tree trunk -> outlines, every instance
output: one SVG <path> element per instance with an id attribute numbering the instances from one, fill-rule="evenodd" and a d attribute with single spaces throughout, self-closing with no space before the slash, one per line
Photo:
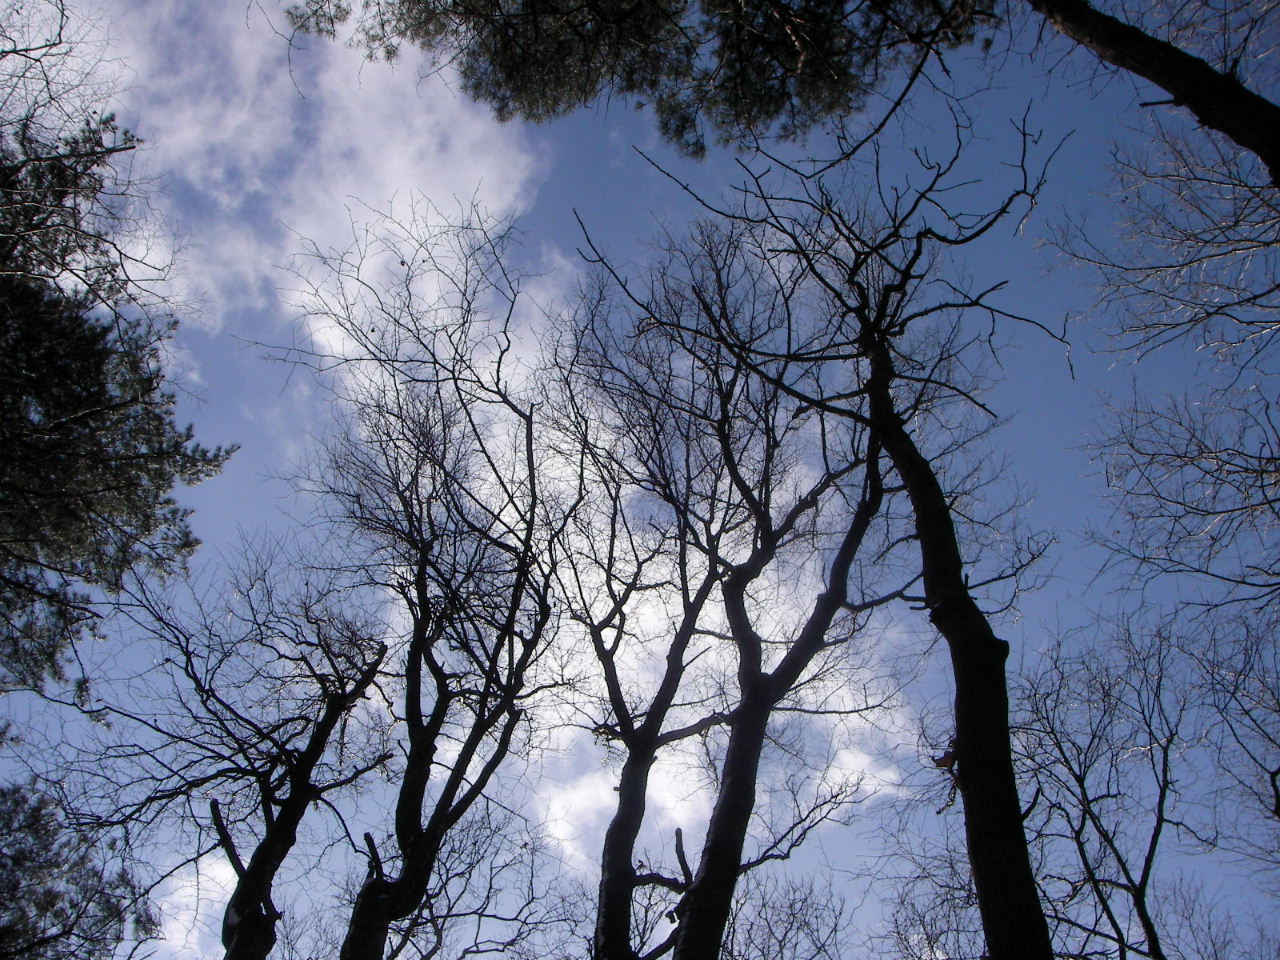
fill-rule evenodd
<path id="1" fill-rule="evenodd" d="M 737 709 L 723 766 L 720 786 L 697 871 L 680 907 L 679 927 L 672 960 L 711 960 L 718 957 L 731 910 L 733 896 L 741 866 L 744 843 L 755 801 L 757 776 L 767 727 L 774 700 L 766 680 L 762 677 L 744 696 L 742 705 Z"/>
<path id="2" fill-rule="evenodd" d="M 379 877 L 370 877 L 358 892 L 340 952 L 340 960 L 382 960 L 392 918 L 392 910 L 390 904 L 392 882 Z"/>
<path id="3" fill-rule="evenodd" d="M 923 583 L 931 620 L 949 645 L 955 682 L 956 774 L 963 803 L 967 845 L 990 960 L 1052 960 L 1053 952 L 1028 853 L 1013 768 L 1004 665 L 1009 646 L 998 638 L 968 590 L 950 506 L 929 462 L 919 450 L 894 406 L 891 389 L 895 373 L 887 345 L 872 335 L 863 338 L 872 366 L 866 386 L 872 427 L 901 478 L 911 500 L 922 561 Z"/>
<path id="4" fill-rule="evenodd" d="M 442 832 L 429 827 L 421 831 L 405 850 L 401 873 L 394 878 L 381 875 L 380 864 L 373 864 L 374 875 L 369 877 L 357 893 L 340 954 L 340 960 L 382 960 L 392 924 L 409 916 L 422 904 L 440 851 Z"/>
<path id="5" fill-rule="evenodd" d="M 1136 27 L 1094 9 L 1084 0 L 1025 0 L 1062 34 L 1084 47 L 1106 63 L 1146 79 L 1168 93 L 1176 104 L 1188 108 L 1202 125 L 1218 131 L 1257 156 L 1266 165 L 1273 185 L 1280 185 L 1280 106 L 1248 89 L 1236 76 L 1214 69 L 1210 64 L 1170 43 L 1151 36 Z"/>
<path id="6" fill-rule="evenodd" d="M 323 791 L 312 783 L 312 776 L 326 749 L 334 729 L 355 703 L 362 698 L 376 677 L 386 651 L 383 646 L 376 658 L 368 664 L 349 690 L 328 696 L 323 711 L 304 749 L 297 757 L 290 775 L 289 796 L 281 802 L 274 821 L 267 825 L 265 834 L 245 866 L 241 865 L 232 840 L 222 821 L 216 801 L 211 806 L 220 841 L 238 874 L 238 881 L 224 913 L 222 940 L 225 951 L 224 960 L 266 960 L 277 941 L 276 924 L 281 916 L 272 903 L 271 892 L 277 873 L 296 842 L 298 830 L 310 805 Z"/>
<path id="7" fill-rule="evenodd" d="M 275 875 L 296 839 L 296 822 L 277 822 L 255 852 L 232 893 L 224 913 L 222 937 L 226 960 L 265 960 L 277 942 L 275 926 L 279 916 L 271 905 L 271 889 Z"/>
<path id="8" fill-rule="evenodd" d="M 630 750 L 620 776 L 618 808 L 606 831 L 601 862 L 601 876 L 593 950 L 594 960 L 634 960 L 635 954 L 631 944 L 632 899 L 635 886 L 634 847 L 644 818 L 648 779 L 655 755 L 654 747 L 636 746 Z"/>

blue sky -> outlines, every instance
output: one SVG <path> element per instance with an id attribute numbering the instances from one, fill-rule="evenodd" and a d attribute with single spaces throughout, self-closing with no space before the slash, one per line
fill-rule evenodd
<path id="1" fill-rule="evenodd" d="M 582 242 L 576 212 L 599 243 L 625 261 L 637 262 L 661 226 L 678 226 L 694 206 L 636 150 L 714 199 L 741 178 L 731 154 L 718 150 L 703 164 L 682 159 L 657 139 L 650 116 L 621 103 L 606 104 L 539 128 L 499 122 L 451 88 L 447 74 L 422 77 L 427 65 L 410 50 L 394 65 L 367 62 L 351 47 L 307 36 L 287 40 L 283 13 L 271 5 L 131 1 L 100 6 L 99 27 L 109 38 L 108 55 L 121 81 L 117 113 L 146 143 L 137 162 L 177 255 L 174 290 L 190 306 L 178 342 L 179 366 L 194 398 L 190 413 L 209 442 L 239 442 L 243 449 L 221 479 L 193 493 L 192 503 L 214 500 L 196 519 L 205 540 L 215 541 L 254 474 L 281 472 L 305 450 L 305 437 L 324 412 L 316 407 L 306 378 L 270 362 L 262 346 L 294 343 L 297 315 L 289 268 L 307 240 L 327 249 L 347 247 L 357 226 L 426 198 L 445 213 L 474 201 L 497 217 L 518 217 L 529 270 L 551 274 L 567 290 Z M 1084 121 L 1099 108 L 1084 91 L 1038 99 L 1040 77 L 1002 68 L 1003 88 L 982 94 L 980 140 L 967 152 L 973 169 L 1006 161 L 1013 143 L 1009 124 L 1025 109 L 1048 143 L 1071 133 L 1053 164 L 1044 200 L 1020 236 L 984 252 L 984 263 L 965 265 L 975 276 L 1008 279 L 1006 304 L 1054 327 L 1091 305 L 1090 279 L 1039 245 L 1060 205 L 1078 208 L 1087 191 L 1104 189 L 1108 129 Z M 1100 384 L 1124 385 L 1123 367 L 1090 356 L 1100 341 L 1089 318 L 1073 324 L 1075 383 L 1057 345 L 1020 335 L 1012 356 L 1040 371 L 1032 390 L 1022 377 L 1005 378 L 1013 393 L 998 406 L 1002 414 L 1015 413 L 1012 448 L 1088 432 L 1088 418 L 1079 411 Z M 924 115 L 916 122 L 924 136 L 948 118 Z M 1122 104 L 1133 96 L 1119 81 L 1105 91 Z M 1053 454 L 1084 465 L 1055 441 Z"/>
<path id="2" fill-rule="evenodd" d="M 172 358 L 184 390 L 183 411 L 204 443 L 241 445 L 223 475 L 181 496 L 196 509 L 193 525 L 206 546 L 197 564 L 233 556 L 242 535 L 285 530 L 307 509 L 286 481 L 332 422 L 331 403 L 308 372 L 269 358 L 273 347 L 287 347 L 302 338 L 292 266 L 305 241 L 340 249 L 380 210 L 404 211 L 426 199 L 445 213 L 475 202 L 497 217 L 519 217 L 525 270 L 542 275 L 531 287 L 546 306 L 570 292 L 582 240 L 574 212 L 623 265 L 643 259 L 643 242 L 664 225 L 678 231 L 694 205 L 636 152 L 638 148 L 711 197 L 738 177 L 732 156 L 721 151 L 702 164 L 680 158 L 657 139 L 649 116 L 616 102 L 540 127 L 499 123 L 451 87 L 447 72 L 424 77 L 424 63 L 409 50 L 396 65 L 366 62 L 357 49 L 315 38 L 288 38 L 284 15 L 271 2 L 223 3 L 189 0 L 85 0 L 119 91 L 114 99 L 121 120 L 147 141 L 136 162 L 157 215 L 158 249 L 176 251 L 171 293 L 189 304 Z M 1123 356 L 1101 353 L 1108 318 L 1093 314 L 1092 279 L 1044 244 L 1066 215 L 1086 213 L 1106 231 L 1111 223 L 1106 165 L 1112 136 L 1127 136 L 1124 117 L 1139 94 L 1128 81 L 1093 82 L 1088 71 L 1059 61 L 1051 98 L 1047 76 L 1010 60 L 959 65 L 959 82 L 979 86 L 988 73 L 999 86 L 976 95 L 977 141 L 967 162 L 997 172 L 1013 142 L 1011 122 L 1029 109 L 1030 125 L 1044 129 L 1044 150 L 1064 137 L 1040 205 L 1017 237 L 1008 231 L 965 268 L 979 279 L 1008 279 L 1003 303 L 1053 328 L 1073 317 L 1071 366 L 1061 346 L 1027 328 L 1010 330 L 991 404 L 1009 420 L 994 441 L 1009 463 L 1002 476 L 1032 497 L 1022 516 L 1028 528 L 1055 530 L 1060 540 L 1044 567 L 1056 576 L 1022 604 L 1023 619 L 1004 626 L 1020 655 L 1044 642 L 1045 628 L 1071 626 L 1106 604 L 1105 585 L 1090 581 L 1099 558 L 1080 546 L 1088 522 L 1106 523 L 1099 475 L 1086 448 L 1100 412 L 1100 395 L 1171 389 L 1188 368 L 1178 356 L 1138 371 Z M 577 839 L 588 847 L 612 801 L 611 787 L 597 769 L 577 768 L 545 791 L 584 832 Z M 212 949 L 212 931 L 199 920 L 189 931 L 175 921 L 173 956 L 200 956 Z M 948 118 L 924 111 L 912 117 L 920 138 L 945 134 Z M 167 904 L 183 910 L 181 890 Z"/>

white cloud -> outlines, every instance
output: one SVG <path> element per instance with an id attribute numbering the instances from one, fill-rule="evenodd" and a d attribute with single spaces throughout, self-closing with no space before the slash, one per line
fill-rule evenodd
<path id="1" fill-rule="evenodd" d="M 661 755 L 650 777 L 648 793 L 649 804 L 656 815 L 655 827 L 662 832 L 669 832 L 678 827 L 700 839 L 710 818 L 715 798 L 707 778 L 698 773 L 700 758 L 692 744 L 686 744 L 683 749 L 673 749 Z"/>
<path id="2" fill-rule="evenodd" d="M 198 416 L 201 438 L 240 440 L 243 448 L 217 483 L 186 497 L 211 518 L 200 535 L 210 541 L 228 524 L 212 520 L 214 505 L 265 504 L 273 495 L 247 489 L 265 476 L 286 474 L 331 413 L 316 391 L 303 391 L 288 365 L 263 365 L 259 343 L 289 346 L 305 340 L 307 330 L 296 326 L 298 308 L 281 290 L 296 285 L 286 269 L 306 237 L 323 249 L 345 248 L 374 211 L 386 210 L 395 198 L 427 198 L 445 212 L 475 202 L 499 218 L 514 215 L 528 206 L 548 164 L 523 127 L 495 122 L 488 111 L 455 94 L 441 78 L 419 79 L 412 55 L 395 66 L 366 62 L 359 51 L 321 38 L 298 38 L 294 46 L 281 32 L 283 3 L 211 3 L 206 0 L 77 0 L 75 28 L 92 33 L 85 56 L 105 56 L 94 77 L 117 91 L 103 100 L 146 143 L 131 161 L 135 178 L 162 225 L 142 235 L 153 243 L 153 260 L 163 263 L 177 250 L 177 268 L 162 291 L 179 302 L 181 367 L 174 375 L 204 401 Z M 255 523 L 262 511 L 239 507 L 234 523 Z"/>
<path id="3" fill-rule="evenodd" d="M 162 945 L 160 955 L 168 960 L 196 960 L 221 954 L 220 931 L 224 906 L 234 886 L 234 871 L 225 858 L 212 857 L 183 868 L 158 891 L 154 901 L 161 920 L 160 938 Z"/>
<path id="4" fill-rule="evenodd" d="M 901 771 L 891 764 L 879 760 L 856 746 L 838 749 L 823 775 L 823 780 L 829 787 L 838 788 L 861 783 L 863 795 L 872 792 L 900 793 L 903 777 Z"/>
<path id="5" fill-rule="evenodd" d="M 540 792 L 539 798 L 543 813 L 542 824 L 547 836 L 558 848 L 566 863 L 577 870 L 594 869 L 608 820 L 617 808 L 616 773 L 606 768 L 587 773 L 564 783 L 550 784 Z"/>
<path id="6" fill-rule="evenodd" d="M 183 0 L 100 0 L 101 18 L 121 73 L 121 115 L 146 139 L 146 170 L 163 182 L 162 212 L 186 240 L 183 271 L 191 298 L 215 305 L 210 321 L 219 327 L 247 311 L 272 307 L 279 271 L 303 235 L 325 247 L 344 246 L 351 238 L 350 198 L 381 208 L 399 193 L 420 192 L 444 207 L 455 197 L 477 201 L 496 214 L 507 215 L 527 205 L 540 175 L 540 162 L 523 128 L 498 124 L 486 111 L 450 90 L 439 77 L 420 81 L 411 56 L 396 65 L 366 63 L 359 51 L 320 38 L 302 37 L 292 44 L 275 29 L 261 8 Z"/>

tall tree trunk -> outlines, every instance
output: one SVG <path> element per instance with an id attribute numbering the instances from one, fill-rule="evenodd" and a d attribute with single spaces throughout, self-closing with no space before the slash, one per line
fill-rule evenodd
<path id="1" fill-rule="evenodd" d="M 790 692 L 818 653 L 823 649 L 830 626 L 847 599 L 850 569 L 874 517 L 879 513 L 883 500 L 879 442 L 873 435 L 869 440 L 864 492 L 832 562 L 825 590 L 816 599 L 796 641 L 771 673 L 762 671 L 763 640 L 750 623 L 745 598 L 746 589 L 775 553 L 776 539 L 761 545 L 752 559 L 738 569 L 723 586 L 727 618 L 739 652 L 740 705 L 735 709 L 718 791 L 698 869 L 681 904 L 673 960 L 697 960 L 719 956 L 742 863 L 742 855 L 755 800 L 758 772 L 770 720 L 778 702 Z"/>
<path id="2" fill-rule="evenodd" d="M 629 744 L 629 752 L 620 776 L 618 808 L 606 832 L 601 861 L 601 874 L 593 948 L 593 960 L 633 960 L 636 955 L 631 943 L 632 901 L 636 876 L 634 861 L 635 844 L 644 819 L 648 779 L 656 754 L 656 746 L 648 744 Z"/>
<path id="3" fill-rule="evenodd" d="M 276 874 L 296 839 L 296 829 L 302 813 L 286 809 L 268 829 L 268 833 L 239 876 L 224 913 L 222 937 L 226 960 L 265 960 L 277 942 L 275 927 L 280 915 L 272 905 L 271 888 Z"/>
<path id="4" fill-rule="evenodd" d="M 1280 106 L 1253 92 L 1232 74 L 1221 72 L 1202 59 L 1094 8 L 1083 0 L 1025 0 L 1062 34 L 1084 47 L 1106 63 L 1146 79 L 1168 93 L 1176 104 L 1188 108 L 1200 123 L 1219 132 L 1259 157 L 1268 169 L 1273 185 L 1280 185 Z"/>
<path id="5" fill-rule="evenodd" d="M 1005 670 L 1008 645 L 997 637 L 969 592 L 950 507 L 930 463 L 919 450 L 894 406 L 891 387 L 896 376 L 887 344 L 871 333 L 862 339 L 871 361 L 871 375 L 866 382 L 871 425 L 903 482 L 913 507 L 922 560 L 923 581 L 930 618 L 949 645 L 955 684 L 955 769 L 963 804 L 967 846 L 990 960 L 1052 960 L 1053 952 L 1028 854 L 1012 761 Z"/>
<path id="6" fill-rule="evenodd" d="M 680 907 L 679 927 L 672 960 L 710 960 L 719 956 L 732 905 L 733 896 L 741 866 L 745 839 L 755 802 L 757 777 L 767 726 L 775 700 L 767 678 L 760 677 L 750 690 L 744 691 L 743 703 L 737 708 L 722 770 L 720 786 L 697 871 Z"/>

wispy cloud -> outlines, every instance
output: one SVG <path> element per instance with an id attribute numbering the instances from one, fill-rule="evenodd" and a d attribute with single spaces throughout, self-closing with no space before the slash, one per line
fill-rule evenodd
<path id="1" fill-rule="evenodd" d="M 359 50 L 318 38 L 282 36 L 280 11 L 240 5 L 167 0 L 100 0 L 100 19 L 120 74 L 122 118 L 146 139 L 145 167 L 164 187 L 159 201 L 168 222 L 184 237 L 186 292 L 213 306 L 206 320 L 219 329 L 241 313 L 271 306 L 277 268 L 290 256 L 299 234 L 327 246 L 342 246 L 350 236 L 353 198 L 378 208 L 398 194 L 415 191 L 443 204 L 455 197 L 474 198 L 501 216 L 527 205 L 541 173 L 536 150 L 522 128 L 498 124 L 486 111 L 450 90 L 445 74 L 422 80 L 412 56 L 395 65 L 366 63 Z"/>

